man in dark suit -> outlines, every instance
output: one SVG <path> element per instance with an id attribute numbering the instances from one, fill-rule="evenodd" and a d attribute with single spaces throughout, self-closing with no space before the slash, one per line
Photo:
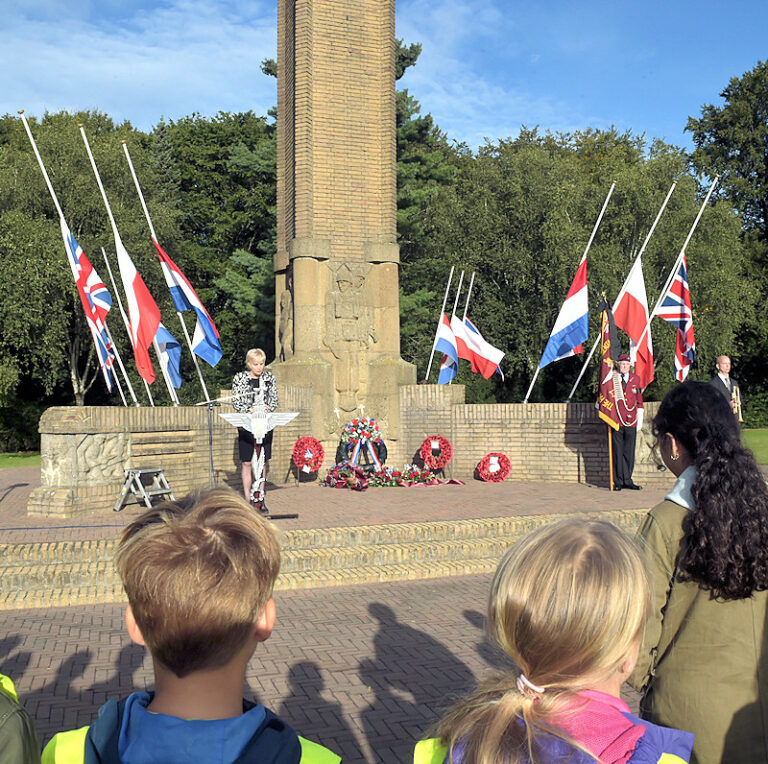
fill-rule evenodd
<path id="1" fill-rule="evenodd" d="M 617 392 L 616 409 L 620 425 L 619 430 L 612 430 L 612 440 L 614 483 L 614 490 L 618 491 L 623 489 L 640 490 L 641 486 L 634 483 L 632 477 L 634 466 L 637 429 L 642 428 L 643 418 L 643 404 L 642 389 L 639 377 L 630 371 L 630 356 L 622 353 L 618 360 L 618 371 L 614 370 L 614 374 L 620 377 L 622 393 L 620 397 Z"/>
<path id="2" fill-rule="evenodd" d="M 732 410 L 736 413 L 736 396 L 734 392 L 738 387 L 738 381 L 730 376 L 731 364 L 731 360 L 727 355 L 722 355 L 718 357 L 716 364 L 717 373 L 709 382 L 713 386 L 725 396 L 731 406 Z"/>

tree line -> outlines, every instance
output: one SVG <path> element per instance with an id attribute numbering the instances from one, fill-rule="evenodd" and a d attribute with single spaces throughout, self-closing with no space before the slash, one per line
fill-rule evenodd
<path id="1" fill-rule="evenodd" d="M 650 306 L 654 304 L 714 174 L 722 175 L 717 196 L 705 212 L 687 251 L 697 349 L 692 378 L 710 378 L 717 354 L 730 353 L 743 386 L 750 424 L 768 421 L 765 332 L 768 178 L 768 67 L 760 61 L 752 71 L 732 80 L 721 94 L 724 104 L 704 106 L 700 117 L 687 120 L 696 150 L 691 152 L 627 131 L 589 129 L 572 133 L 550 133 L 523 126 L 516 136 L 489 142 L 475 150 L 446 136 L 406 89 L 397 91 L 398 236 L 401 253 L 401 353 L 424 376 L 447 275 L 452 265 L 476 275 L 469 314 L 490 342 L 506 351 L 504 376 L 485 380 L 462 369 L 457 381 L 467 384 L 469 402 L 522 401 L 611 181 L 618 183 L 589 255 L 591 337 L 597 336 L 599 295 L 614 300 L 673 180 L 678 185 L 642 260 Z M 249 346 L 263 346 L 271 358 L 274 346 L 274 288 L 271 262 L 276 248 L 276 114 L 226 113 L 162 121 L 147 133 L 97 111 L 48 113 L 29 122 L 72 231 L 105 281 L 101 247 L 112 250 L 111 231 L 76 124 L 85 126 L 123 240 L 161 308 L 170 331 L 182 337 L 120 145 L 127 140 L 160 241 L 194 285 L 221 333 L 224 356 L 214 370 L 203 364 L 209 388 L 228 385 Z M 60 237 L 56 214 L 19 119 L 9 114 L 0 119 L 0 362 L 0 450 L 35 446 L 37 417 L 44 406 L 55 404 L 115 404 L 102 383 Z M 542 370 L 531 400 L 564 400 L 578 373 L 583 356 L 558 362 Z M 673 385 L 674 327 L 655 320 L 652 326 L 658 377 L 646 394 L 658 399 Z M 202 396 L 188 353 L 183 353 L 181 402 L 199 401 Z M 417 62 L 421 47 L 398 42 L 397 77 Z M 125 357 L 130 357 L 128 339 L 115 308 L 109 326 Z M 576 399 L 590 400 L 594 389 L 594 372 L 585 378 Z M 265 75 L 274 73 L 273 62 L 264 61 Z"/>

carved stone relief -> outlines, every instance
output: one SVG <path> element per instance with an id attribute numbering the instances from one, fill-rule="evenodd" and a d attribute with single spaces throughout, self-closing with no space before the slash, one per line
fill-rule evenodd
<path id="1" fill-rule="evenodd" d="M 378 341 L 374 323 L 373 312 L 369 305 L 370 300 L 365 287 L 366 278 L 371 268 L 370 264 L 357 262 L 328 263 L 333 279 L 333 285 L 326 295 L 326 322 L 324 343 L 336 359 L 335 370 L 335 387 L 338 406 L 345 415 L 357 410 L 359 392 L 361 385 L 360 375 L 361 353 Z"/>
<path id="2" fill-rule="evenodd" d="M 78 482 L 86 484 L 99 484 L 107 482 L 122 481 L 124 477 L 124 469 L 128 462 L 128 445 L 126 433 L 109 433 L 88 435 L 80 437 L 76 448 L 79 473 Z"/>

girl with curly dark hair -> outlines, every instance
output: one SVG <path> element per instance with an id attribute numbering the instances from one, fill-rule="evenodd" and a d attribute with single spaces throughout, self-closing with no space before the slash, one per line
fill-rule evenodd
<path id="1" fill-rule="evenodd" d="M 650 511 L 640 531 L 652 576 L 653 604 L 636 668 L 629 682 L 642 691 L 641 714 L 652 722 L 692 730 L 696 735 L 692 761 L 700 764 L 768 762 L 768 633 L 765 628 L 768 581 L 768 486 L 752 454 L 742 446 L 740 428 L 727 401 L 712 385 L 690 381 L 675 388 L 663 400 L 653 425 L 663 462 L 678 479 L 666 500 Z"/>

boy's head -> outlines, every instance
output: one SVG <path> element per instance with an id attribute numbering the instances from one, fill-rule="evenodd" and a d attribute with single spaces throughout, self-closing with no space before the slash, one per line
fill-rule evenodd
<path id="1" fill-rule="evenodd" d="M 280 565 L 279 545 L 271 526 L 239 496 L 228 488 L 216 488 L 175 501 L 162 503 L 144 513 L 124 530 L 116 553 L 116 565 L 124 586 L 136 624 L 153 658 L 180 678 L 199 670 L 218 668 L 228 663 L 247 642 L 271 595 Z"/>

